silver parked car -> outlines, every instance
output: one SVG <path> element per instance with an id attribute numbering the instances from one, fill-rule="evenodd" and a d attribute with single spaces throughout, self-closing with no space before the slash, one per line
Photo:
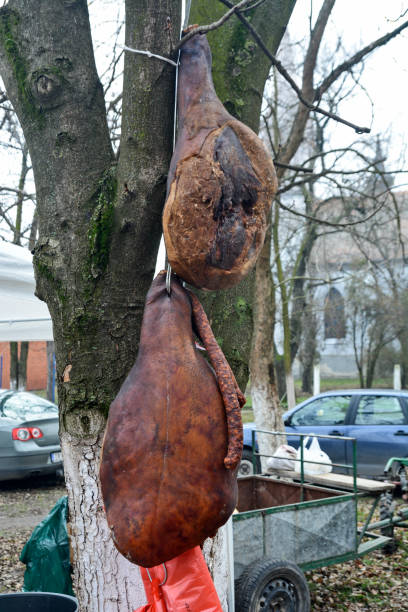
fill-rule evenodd
<path id="1" fill-rule="evenodd" d="M 43 475 L 62 474 L 62 457 L 58 432 L 58 406 L 34 394 L 26 392 L 0 389 L 0 481 L 23 478 L 36 475 Z"/>

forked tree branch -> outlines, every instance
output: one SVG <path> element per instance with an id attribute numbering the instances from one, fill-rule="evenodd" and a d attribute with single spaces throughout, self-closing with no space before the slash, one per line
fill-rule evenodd
<path id="1" fill-rule="evenodd" d="M 335 68 L 322 82 L 315 90 L 314 97 L 314 101 L 320 100 L 321 97 L 340 75 L 345 72 L 350 70 L 353 66 L 359 62 L 367 55 L 377 48 L 389 42 L 393 38 L 400 34 L 404 29 L 408 27 L 408 21 L 405 21 L 402 25 L 385 35 L 374 41 L 359 51 L 346 61 Z"/>
<path id="2" fill-rule="evenodd" d="M 213 23 L 208 25 L 198 26 L 190 26 L 184 31 L 186 32 L 183 37 L 175 47 L 174 46 L 173 55 L 176 55 L 180 48 L 191 38 L 197 34 L 205 34 L 218 28 L 222 26 L 232 15 L 237 13 L 240 9 L 245 7 L 255 0 L 240 0 L 242 1 L 235 5 L 231 4 L 230 6 L 230 10 L 225 13 L 220 19 Z M 258 2 L 255 2 L 254 6 L 258 4 Z"/>
<path id="3" fill-rule="evenodd" d="M 370 129 L 366 127 L 362 127 L 341 118 L 333 113 L 326 111 L 318 106 L 306 100 L 302 94 L 301 90 L 279 60 L 269 51 L 258 33 L 243 15 L 239 11 L 235 13 L 238 19 L 243 23 L 250 33 L 261 49 L 269 59 L 271 63 L 285 79 L 296 93 L 301 103 L 311 111 L 317 112 L 325 116 L 350 127 L 360 134 L 365 133 L 369 133 Z M 219 0 L 228 7 L 233 7 L 234 5 L 228 0 Z"/>

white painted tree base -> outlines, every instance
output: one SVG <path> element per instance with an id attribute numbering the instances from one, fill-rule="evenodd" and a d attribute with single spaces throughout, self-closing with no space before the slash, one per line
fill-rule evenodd
<path id="1" fill-rule="evenodd" d="M 271 431 L 285 432 L 280 409 L 274 406 L 274 399 L 268 384 L 265 385 L 252 383 L 251 388 L 251 392 L 252 404 L 256 428 Z M 286 437 L 285 433 L 280 436 L 257 433 L 259 451 L 261 455 L 272 456 L 279 445 L 286 443 Z M 266 472 L 266 457 L 261 457 L 261 468 L 262 472 Z"/>
<path id="2" fill-rule="evenodd" d="M 75 439 L 65 431 L 61 436 L 61 444 L 64 460 L 64 466 L 69 502 L 69 526 L 74 562 L 74 591 L 78 599 L 80 612 L 130 612 L 146 603 L 145 593 L 138 566 L 132 564 L 116 550 L 113 544 L 104 511 L 99 480 L 99 464 L 103 437 L 101 434 L 82 440 Z M 215 538 L 206 540 L 203 551 L 217 590 L 224 612 L 233 612 L 233 608 L 228 609 L 229 563 L 225 528 L 221 528 Z"/>
<path id="3" fill-rule="evenodd" d="M 104 513 L 98 474 L 102 439 L 102 435 L 77 442 L 67 433 L 62 433 L 61 440 L 69 502 L 69 525 L 71 533 L 71 544 L 74 556 L 74 591 L 78 599 L 80 612 L 128 612 L 146 603 L 144 590 L 139 568 L 125 559 L 114 547 Z"/>

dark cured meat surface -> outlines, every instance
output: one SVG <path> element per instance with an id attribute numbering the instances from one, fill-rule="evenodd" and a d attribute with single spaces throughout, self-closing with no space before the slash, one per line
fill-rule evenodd
<path id="1" fill-rule="evenodd" d="M 171 162 L 167 186 L 167 198 L 163 216 L 163 229 L 168 257 L 173 270 L 182 278 L 194 286 L 209 289 L 218 289 L 232 286 L 241 280 L 254 264 L 263 243 L 266 229 L 266 216 L 277 188 L 276 174 L 270 156 L 255 133 L 228 113 L 216 95 L 211 76 L 211 53 L 205 35 L 195 35 L 181 48 L 178 93 L 179 128 L 176 146 Z"/>
<path id="2" fill-rule="evenodd" d="M 192 327 L 192 309 L 189 295 L 176 279 L 172 278 L 170 298 L 165 290 L 165 273 L 160 273 L 153 282 L 147 296 L 137 360 L 111 406 L 103 447 L 100 474 L 105 509 L 114 542 L 119 551 L 131 561 L 145 567 L 158 565 L 201 543 L 225 523 L 235 507 L 237 498 L 236 469 L 226 469 L 224 462 L 228 447 L 228 435 L 224 404 L 214 372 L 196 347 Z M 196 327 L 204 329 L 199 322 Z"/>

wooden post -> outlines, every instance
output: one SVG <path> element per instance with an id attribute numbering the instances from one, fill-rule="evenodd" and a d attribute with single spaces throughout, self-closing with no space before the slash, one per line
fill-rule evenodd
<path id="1" fill-rule="evenodd" d="M 293 373 L 289 371 L 286 375 L 287 400 L 288 404 L 288 409 L 293 409 L 296 405 L 295 390 Z"/>
<path id="2" fill-rule="evenodd" d="M 319 363 L 315 364 L 314 363 L 313 372 L 313 395 L 316 395 L 320 393 L 320 364 Z"/>
<path id="3" fill-rule="evenodd" d="M 394 366 L 393 379 L 393 388 L 396 390 L 401 390 L 401 368 L 400 364 L 395 364 Z"/>

